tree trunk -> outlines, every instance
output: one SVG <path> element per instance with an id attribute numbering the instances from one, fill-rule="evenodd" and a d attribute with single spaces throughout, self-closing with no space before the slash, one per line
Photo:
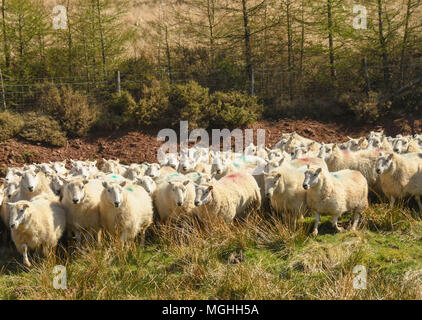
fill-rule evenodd
<path id="1" fill-rule="evenodd" d="M 404 82 L 404 65 L 406 49 L 409 32 L 409 25 L 411 13 L 411 7 L 412 1 L 408 0 L 407 5 L 407 10 L 405 18 L 405 26 L 401 51 L 400 62 L 400 86 L 402 86 Z"/>
<path id="2" fill-rule="evenodd" d="M 333 82 L 337 81 L 336 80 L 335 56 L 334 54 L 333 33 L 333 27 L 332 6 L 332 0 L 327 0 L 327 10 L 328 26 L 328 30 L 329 50 L 330 70 L 331 77 Z"/>
<path id="3" fill-rule="evenodd" d="M 379 40 L 381 49 L 382 57 L 383 69 L 385 90 L 388 91 L 391 89 L 390 84 L 390 77 L 388 63 L 388 55 L 386 41 L 384 34 L 383 25 L 383 15 L 382 0 L 377 0 L 378 12 L 378 22 Z"/>
<path id="4" fill-rule="evenodd" d="M 5 64 L 6 70 L 9 69 L 10 65 L 10 53 L 8 40 L 6 26 L 6 15 L 5 0 L 2 0 L 2 9 L 1 7 L 2 13 L 2 19 L 3 39 L 4 43 L 3 45 L 5 60 Z"/>
<path id="5" fill-rule="evenodd" d="M 251 39 L 249 23 L 249 19 L 247 5 L 247 0 L 242 0 L 242 8 L 244 27 L 244 38 L 245 52 L 245 56 L 246 72 L 248 77 L 250 90 L 250 94 L 252 95 L 254 94 L 254 90 L 253 85 L 254 85 L 253 74 L 252 55 L 251 46 Z"/>
<path id="6" fill-rule="evenodd" d="M 99 26 L 100 38 L 101 44 L 101 48 L 103 67 L 103 72 L 105 78 L 107 76 L 106 61 L 105 44 L 103 28 L 102 24 L 102 20 L 100 4 L 99 0 L 96 1 L 97 9 L 97 14 Z"/>

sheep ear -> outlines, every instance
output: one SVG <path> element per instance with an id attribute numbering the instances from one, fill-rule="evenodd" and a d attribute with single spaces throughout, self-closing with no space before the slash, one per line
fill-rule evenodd
<path id="1" fill-rule="evenodd" d="M 108 188 L 108 183 L 105 181 L 103 181 L 102 184 L 104 188 Z"/>
<path id="2" fill-rule="evenodd" d="M 26 209 L 30 207 L 30 205 L 26 203 L 24 204 L 23 205 L 23 209 Z"/>
<path id="3" fill-rule="evenodd" d="M 276 178 L 280 178 L 281 177 L 281 173 L 277 173 L 276 176 Z"/>
<path id="4" fill-rule="evenodd" d="M 307 168 L 308 169 L 310 169 L 310 165 L 308 163 Z"/>
<path id="5" fill-rule="evenodd" d="M 209 186 L 208 189 L 209 191 L 213 190 L 213 186 Z"/>
<path id="6" fill-rule="evenodd" d="M 185 180 L 183 183 L 184 186 L 187 186 L 190 182 L 190 180 Z"/>
<path id="7" fill-rule="evenodd" d="M 121 188 L 122 187 L 126 186 L 127 182 L 126 181 L 122 181 L 124 182 L 120 183 Z"/>
<path id="8" fill-rule="evenodd" d="M 320 174 L 322 172 L 322 168 L 318 168 L 316 171 L 317 174 Z"/>
<path id="9" fill-rule="evenodd" d="M 83 183 L 85 185 L 89 183 L 89 180 L 85 179 L 84 178 Z"/>

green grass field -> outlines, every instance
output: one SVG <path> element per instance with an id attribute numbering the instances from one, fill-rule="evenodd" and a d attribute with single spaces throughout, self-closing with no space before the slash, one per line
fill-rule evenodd
<path id="1" fill-rule="evenodd" d="M 188 223 L 155 227 L 149 233 L 145 247 L 141 248 L 138 241 L 123 248 L 118 243 L 106 238 L 101 246 L 96 243 L 87 244 L 84 249 L 58 248 L 56 255 L 45 259 L 32 255 L 33 267 L 28 269 L 21 265 L 21 257 L 13 250 L 4 248 L 1 252 L 0 299 L 422 299 L 422 221 L 416 212 L 400 206 L 391 209 L 385 204 L 373 206 L 365 213 L 358 232 L 335 233 L 330 223 L 330 217 L 323 217 L 319 236 L 313 239 L 309 236 L 314 218 L 308 217 L 298 224 L 297 230 L 288 229 L 279 218 L 255 214 L 230 226 L 220 222 L 207 227 L 200 228 Z M 60 264 L 67 267 L 67 290 L 53 289 L 53 267 Z M 354 289 L 353 280 L 357 275 L 353 273 L 354 266 L 363 265 L 367 272 L 367 290 Z M 341 221 L 344 227 L 348 226 L 350 216 L 345 216 Z"/>

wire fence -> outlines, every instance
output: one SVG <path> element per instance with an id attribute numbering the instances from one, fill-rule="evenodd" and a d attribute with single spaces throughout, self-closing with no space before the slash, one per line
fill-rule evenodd
<path id="1" fill-rule="evenodd" d="M 42 84 L 48 82 L 58 87 L 63 86 L 69 86 L 90 96 L 103 101 L 113 93 L 122 90 L 130 91 L 138 100 L 143 84 L 150 82 L 145 75 L 133 73 L 121 73 L 117 72 L 108 76 L 62 77 L 45 77 L 21 79 L 3 78 L 1 83 L 0 94 L 0 108 L 6 107 L 21 111 L 33 106 L 35 102 L 43 91 Z M 240 85 L 240 89 L 247 91 L 251 90 L 247 74 L 241 71 L 237 72 L 236 79 L 224 73 L 210 72 L 208 76 L 191 74 L 186 70 L 182 69 L 156 70 L 153 76 L 160 81 L 170 81 L 174 83 L 186 83 L 193 80 L 212 91 L 233 88 L 233 81 Z M 296 81 L 297 87 L 301 87 L 300 76 L 307 75 L 308 71 L 289 70 L 285 68 L 263 67 L 253 71 L 253 92 L 259 96 L 279 96 L 290 93 L 291 87 L 291 80 Z M 411 79 L 406 79 L 405 84 L 413 80 L 415 73 L 422 74 L 422 62 L 414 62 L 401 66 L 407 70 L 412 70 Z M 368 67 L 370 73 L 380 73 L 382 66 L 371 64 Z M 393 78 L 401 78 L 397 74 L 397 65 L 387 66 Z M 361 79 L 364 80 L 364 74 Z"/>

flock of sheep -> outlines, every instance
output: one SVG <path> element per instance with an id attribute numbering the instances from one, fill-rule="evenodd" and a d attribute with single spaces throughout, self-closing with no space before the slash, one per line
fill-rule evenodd
<path id="1" fill-rule="evenodd" d="M 99 170 L 96 161 L 70 161 L 70 169 L 66 168 L 66 161 L 27 165 L 21 168 L 8 168 L 0 190 L 0 212 L 4 237 L 3 241 L 12 240 L 23 257 L 23 263 L 29 267 L 28 250 L 41 249 L 46 256 L 50 253 L 64 234 L 80 244 L 82 235 L 96 237 L 100 243 L 103 230 L 121 240 L 123 244 L 140 235 L 143 243 L 146 229 L 153 223 L 155 212 L 159 221 L 163 222 L 185 215 L 195 216 L 199 219 L 209 222 L 219 216 L 228 224 L 236 217 L 241 217 L 267 206 L 283 216 L 292 217 L 294 221 L 310 211 L 315 215 L 314 237 L 317 233 L 321 213 L 333 216 L 333 225 L 339 232 L 344 230 L 336 224 L 340 216 L 346 212 L 354 214 L 352 229 L 356 229 L 360 215 L 368 206 L 368 190 L 379 196 L 383 194 L 393 202 L 403 197 L 414 196 L 421 210 L 420 196 L 422 192 L 422 135 L 387 137 L 381 132 L 371 132 L 369 136 L 356 139 L 340 144 L 321 144 L 294 133 L 283 134 L 279 142 L 272 148 L 258 148 L 252 143 L 240 154 L 229 151 L 213 151 L 196 145 L 180 154 L 166 154 L 161 163 L 148 163 L 124 165 L 117 160 L 103 160 Z"/>

